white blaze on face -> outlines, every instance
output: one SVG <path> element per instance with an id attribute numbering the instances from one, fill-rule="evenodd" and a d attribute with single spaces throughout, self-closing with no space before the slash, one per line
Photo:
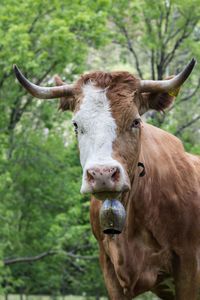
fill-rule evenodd
<path id="1" fill-rule="evenodd" d="M 80 159 L 83 170 L 83 179 L 82 183 L 81 192 L 87 191 L 87 186 L 86 173 L 87 169 L 100 165 L 119 166 L 122 170 L 122 166 L 117 161 L 112 158 L 112 146 L 113 142 L 116 138 L 116 123 L 111 113 L 109 101 L 106 95 L 106 89 L 101 89 L 96 87 L 91 83 L 83 86 L 83 92 L 84 98 L 79 111 L 75 115 L 72 122 L 76 122 L 78 126 L 78 138 L 80 153 Z"/>

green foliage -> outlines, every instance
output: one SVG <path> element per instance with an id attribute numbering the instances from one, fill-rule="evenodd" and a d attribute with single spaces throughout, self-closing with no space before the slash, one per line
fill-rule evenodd
<path id="1" fill-rule="evenodd" d="M 6 282 L 7 289 L 14 290 L 19 286 L 24 293 L 37 293 L 38 289 L 44 293 L 55 292 L 61 293 L 61 286 L 63 293 L 76 293 L 78 285 L 80 291 L 93 293 L 94 286 L 96 291 L 103 285 L 99 279 L 93 286 L 88 285 L 92 280 L 86 275 L 90 273 L 93 279 L 94 275 L 100 277 L 99 271 L 96 267 L 97 259 L 97 249 L 91 234 L 89 222 L 89 199 L 80 195 L 81 168 L 79 163 L 77 147 L 74 142 L 65 147 L 62 135 L 52 129 L 48 136 L 43 132 L 29 132 L 17 134 L 17 144 L 9 162 L 4 165 L 10 176 L 2 178 L 0 188 L 1 206 L 4 216 L 0 221 L 1 225 L 1 238 L 5 258 L 32 256 L 51 250 L 56 251 L 56 255 L 48 257 L 43 261 L 31 265 L 27 264 L 12 265 L 12 275 L 5 273 L 3 277 Z M 10 276 L 11 275 L 21 280 L 13 286 Z M 80 255 L 80 258 L 68 257 L 68 253 Z M 81 256 L 95 257 L 91 260 L 81 259 Z M 81 287 L 80 279 L 84 280 Z"/>

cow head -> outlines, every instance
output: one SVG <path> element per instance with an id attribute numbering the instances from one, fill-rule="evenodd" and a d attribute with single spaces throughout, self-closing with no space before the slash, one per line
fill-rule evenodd
<path id="1" fill-rule="evenodd" d="M 83 75 L 74 85 L 66 85 L 57 77 L 56 79 L 57 87 L 40 87 L 33 84 L 25 78 L 16 66 L 14 67 L 16 75 L 20 83 L 24 87 L 35 97 L 45 99 L 56 98 L 61 97 L 60 107 L 63 111 L 69 109 L 74 112 L 73 123 L 75 133 L 77 137 L 80 151 L 80 159 L 83 170 L 81 192 L 96 194 L 98 198 L 112 198 L 122 192 L 130 190 L 130 180 L 138 162 L 140 150 L 140 139 L 142 127 L 141 115 L 149 109 L 163 110 L 170 105 L 173 100 L 173 93 L 177 91 L 190 74 L 195 64 L 194 58 L 185 68 L 181 73 L 168 80 L 157 81 L 147 80 L 140 80 L 136 78 L 128 72 L 96 72 Z"/>

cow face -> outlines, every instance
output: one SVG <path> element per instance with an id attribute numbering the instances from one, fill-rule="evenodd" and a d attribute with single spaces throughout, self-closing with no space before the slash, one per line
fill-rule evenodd
<path id="1" fill-rule="evenodd" d="M 74 114 L 73 122 L 78 141 L 80 152 L 80 159 L 83 170 L 83 175 L 81 191 L 83 194 L 88 192 L 93 193 L 118 192 L 129 189 L 129 184 L 128 177 L 121 163 L 115 157 L 113 149 L 113 145 L 117 138 L 117 123 L 112 113 L 111 104 L 107 94 L 107 90 L 96 87 L 94 83 L 89 83 L 82 87 L 83 96 L 79 110 Z"/>
<path id="2" fill-rule="evenodd" d="M 111 87 L 107 86 L 98 81 L 98 73 L 96 80 L 88 80 L 81 85 L 82 92 L 78 107 L 75 109 L 75 113 L 72 121 L 78 141 L 80 152 L 80 159 L 83 170 L 83 174 L 81 190 L 82 193 L 94 193 L 104 197 L 109 193 L 117 193 L 129 190 L 130 186 L 129 173 L 129 166 L 133 165 L 136 157 L 138 157 L 139 149 L 139 141 L 141 120 L 136 106 L 133 101 L 133 97 L 132 90 L 125 91 L 121 95 Z"/>
<path id="3" fill-rule="evenodd" d="M 173 99 L 170 95 L 177 91 L 190 74 L 195 64 L 194 58 L 185 68 L 183 71 L 171 79 L 162 81 L 142 80 L 137 79 L 128 72 L 115 72 L 109 73 L 97 72 L 84 75 L 73 85 L 66 85 L 57 77 L 56 82 L 58 87 L 40 87 L 33 84 L 25 78 L 18 68 L 14 66 L 16 76 L 21 84 L 34 96 L 38 98 L 47 99 L 61 97 L 60 107 L 63 111 L 69 109 L 74 111 L 73 124 L 78 141 L 80 152 L 80 159 L 83 170 L 83 175 L 81 192 L 97 194 L 98 198 L 112 197 L 116 194 L 129 190 L 131 177 L 134 172 L 138 162 L 140 150 L 140 139 L 142 130 L 142 123 L 140 115 L 149 109 L 163 110 L 170 105 Z"/>
<path id="4" fill-rule="evenodd" d="M 119 73 L 113 74 L 96 72 L 81 77 L 76 86 L 76 95 L 71 103 L 74 108 L 74 115 L 72 122 L 79 146 L 80 154 L 80 160 L 83 170 L 81 192 L 97 194 L 99 198 L 112 197 L 123 191 L 128 191 L 130 187 L 129 175 L 127 171 L 128 161 L 128 156 L 125 151 L 128 142 L 135 137 L 135 145 L 139 145 L 139 132 L 140 118 L 136 107 L 133 102 L 132 88 L 120 93 L 121 86 L 116 89 L 115 81 L 123 78 L 122 74 L 131 76 L 127 73 Z M 66 103 L 69 103 L 69 99 L 61 98 L 61 109 L 65 111 Z M 56 84 L 61 85 L 62 81 L 56 76 Z M 133 110 L 135 115 L 135 124 L 132 120 Z M 129 126 L 127 122 L 128 115 L 130 119 Z M 122 141 L 124 143 L 124 150 L 122 145 Z M 120 153 L 122 149 L 124 154 Z M 122 115 L 124 112 L 124 118 Z M 117 146 L 119 144 L 120 148 Z"/>
<path id="5" fill-rule="evenodd" d="M 98 198 L 113 197 L 117 194 L 129 190 L 131 178 L 134 172 L 138 162 L 140 149 L 140 140 L 142 127 L 142 123 L 140 113 L 145 110 L 148 102 L 148 94 L 143 95 L 147 97 L 142 97 L 138 91 L 138 80 L 130 74 L 126 72 L 102 73 L 92 73 L 84 76 L 77 82 L 76 89 L 79 90 L 78 97 L 74 98 L 75 113 L 72 121 L 78 141 L 80 152 L 80 159 L 83 170 L 82 184 L 81 189 L 82 193 L 94 193 Z"/>

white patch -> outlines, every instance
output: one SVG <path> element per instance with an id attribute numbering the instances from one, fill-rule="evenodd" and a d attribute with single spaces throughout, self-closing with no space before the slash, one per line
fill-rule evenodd
<path id="1" fill-rule="evenodd" d="M 112 158 L 112 146 L 113 142 L 116 138 L 116 123 L 111 113 L 109 101 L 106 95 L 106 89 L 101 89 L 96 87 L 91 83 L 83 87 L 84 98 L 79 111 L 75 115 L 72 122 L 76 122 L 78 126 L 78 138 L 80 153 L 80 159 L 83 170 L 83 180 L 82 184 L 81 193 L 88 189 L 87 185 L 86 174 L 87 169 L 100 165 L 118 166 L 124 174 L 122 166 L 117 161 Z"/>

